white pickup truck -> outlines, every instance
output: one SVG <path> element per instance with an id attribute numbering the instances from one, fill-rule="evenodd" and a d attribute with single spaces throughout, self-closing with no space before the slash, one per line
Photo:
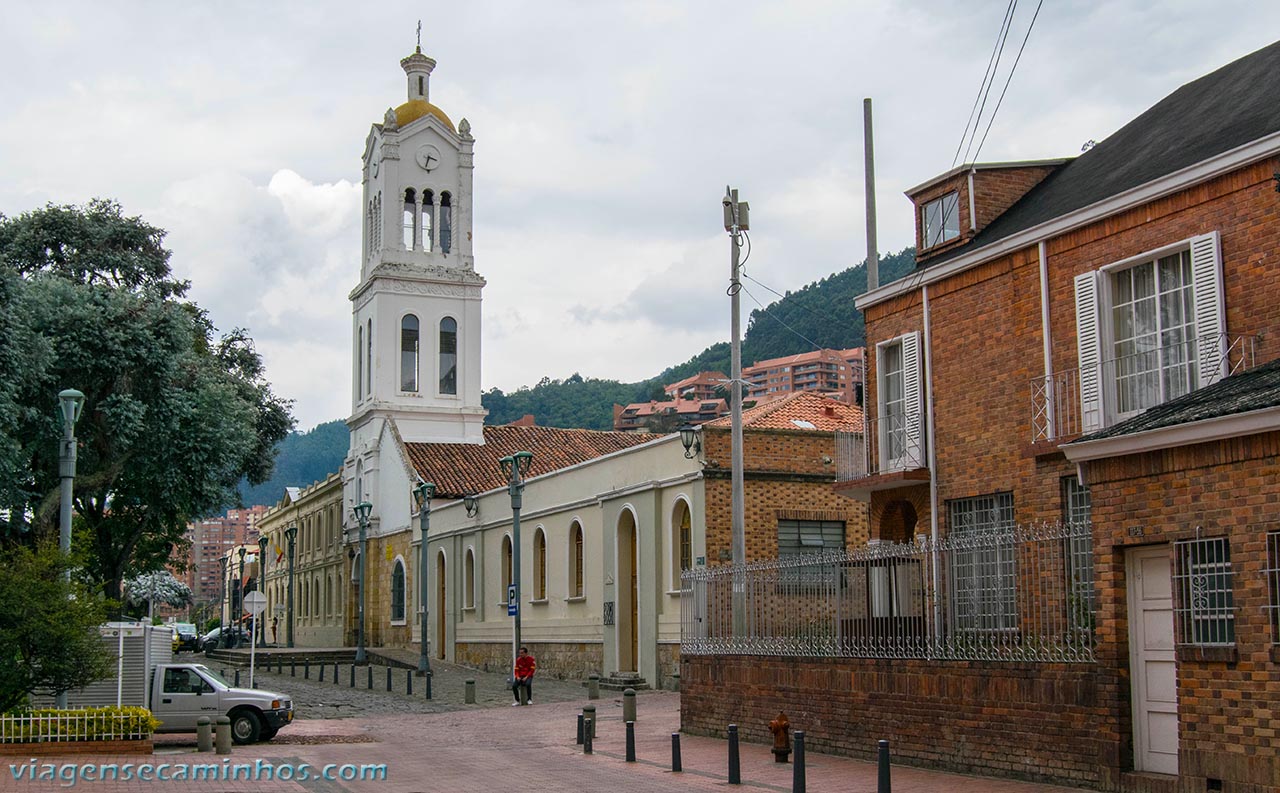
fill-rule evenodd
<path id="1" fill-rule="evenodd" d="M 68 706 L 87 707 L 119 704 L 147 707 L 161 723 L 157 733 L 195 732 L 200 716 L 214 718 L 224 715 L 230 717 L 233 742 L 247 744 L 273 738 L 277 731 L 291 722 L 294 715 L 291 699 L 283 694 L 258 689 L 234 687 L 213 670 L 201 664 L 173 662 L 171 631 L 167 626 L 152 626 L 127 623 L 109 623 L 101 628 L 104 644 L 118 657 L 115 675 L 78 690 L 68 692 Z"/>

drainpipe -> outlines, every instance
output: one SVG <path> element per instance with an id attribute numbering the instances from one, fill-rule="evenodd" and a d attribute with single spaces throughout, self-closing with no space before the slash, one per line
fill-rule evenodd
<path id="1" fill-rule="evenodd" d="M 930 527 L 932 546 L 932 584 L 934 595 L 934 626 L 935 638 L 941 638 L 941 604 L 939 596 L 940 579 L 936 545 L 939 539 L 937 466 L 936 461 L 936 437 L 934 407 L 934 395 L 932 375 L 931 334 L 931 318 L 928 285 L 922 285 L 922 304 L 924 328 L 925 372 L 925 385 L 928 437 L 928 453 L 930 477 Z"/>
<path id="2" fill-rule="evenodd" d="M 1045 377 L 1046 415 L 1048 434 L 1050 438 L 1056 438 L 1056 404 L 1055 385 L 1053 381 L 1052 358 L 1052 344 L 1049 309 L 1049 293 L 1046 242 L 1040 241 L 1038 245 L 1042 330 L 1044 373 Z"/>

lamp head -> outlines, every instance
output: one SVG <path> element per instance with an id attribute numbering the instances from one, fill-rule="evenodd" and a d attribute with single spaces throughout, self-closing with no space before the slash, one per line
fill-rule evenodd
<path id="1" fill-rule="evenodd" d="M 700 440 L 698 436 L 698 428 L 687 422 L 679 428 L 679 432 L 686 459 L 692 459 L 700 450 Z"/>
<path id="2" fill-rule="evenodd" d="M 247 551 L 243 546 L 238 549 L 238 555 L 241 563 L 243 565 Z"/>
<path id="3" fill-rule="evenodd" d="M 478 497 L 474 494 L 465 494 L 463 500 L 464 506 L 466 510 L 468 517 L 474 517 L 478 511 L 479 502 Z"/>
<path id="4" fill-rule="evenodd" d="M 366 526 L 373 507 L 369 501 L 363 501 L 353 507 L 353 513 L 358 523 Z"/>
<path id="5" fill-rule="evenodd" d="M 287 540 L 291 545 L 295 540 L 298 531 L 298 527 L 296 525 L 291 525 L 283 531 Z"/>
<path id="6" fill-rule="evenodd" d="M 528 475 L 530 470 L 533 458 L 533 454 L 528 451 L 518 451 L 513 456 L 515 462 L 519 469 L 520 474 L 523 478 Z"/>
<path id="7" fill-rule="evenodd" d="M 414 496 L 420 511 L 429 509 L 431 500 L 435 497 L 436 487 L 433 483 L 427 482 L 423 482 L 414 488 Z"/>
<path id="8" fill-rule="evenodd" d="M 81 391 L 74 389 L 67 389 L 60 392 L 58 396 L 63 416 L 65 426 L 74 426 L 80 415 L 85 397 Z"/>
<path id="9" fill-rule="evenodd" d="M 501 470 L 504 477 L 509 478 L 510 477 L 514 462 L 513 456 L 508 456 L 500 459 L 499 461 Z"/>
<path id="10" fill-rule="evenodd" d="M 257 541 L 260 549 L 261 553 L 265 554 L 266 548 L 268 544 L 268 539 L 265 535 L 261 535 Z"/>

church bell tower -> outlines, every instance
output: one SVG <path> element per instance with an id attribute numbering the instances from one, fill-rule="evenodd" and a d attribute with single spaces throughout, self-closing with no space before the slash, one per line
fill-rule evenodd
<path id="1" fill-rule="evenodd" d="M 420 45 L 401 62 L 407 82 L 407 100 L 386 112 L 381 123 L 372 124 L 363 153 L 363 236 L 360 282 L 350 294 L 353 312 L 351 451 L 376 445 L 387 419 L 393 419 L 404 442 L 482 443 L 483 410 L 480 387 L 481 293 L 486 281 L 474 271 L 472 241 L 473 136 L 465 117 L 456 126 L 446 113 L 430 101 L 429 80 L 437 62 L 423 53 Z"/>

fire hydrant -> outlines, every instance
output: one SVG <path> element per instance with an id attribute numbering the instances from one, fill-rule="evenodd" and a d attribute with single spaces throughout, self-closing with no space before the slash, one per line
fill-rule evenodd
<path id="1" fill-rule="evenodd" d="M 774 737 L 774 743 L 772 749 L 776 763 L 787 763 L 792 750 L 789 729 L 790 723 L 785 713 L 779 712 L 778 716 L 769 722 L 769 727 Z"/>

